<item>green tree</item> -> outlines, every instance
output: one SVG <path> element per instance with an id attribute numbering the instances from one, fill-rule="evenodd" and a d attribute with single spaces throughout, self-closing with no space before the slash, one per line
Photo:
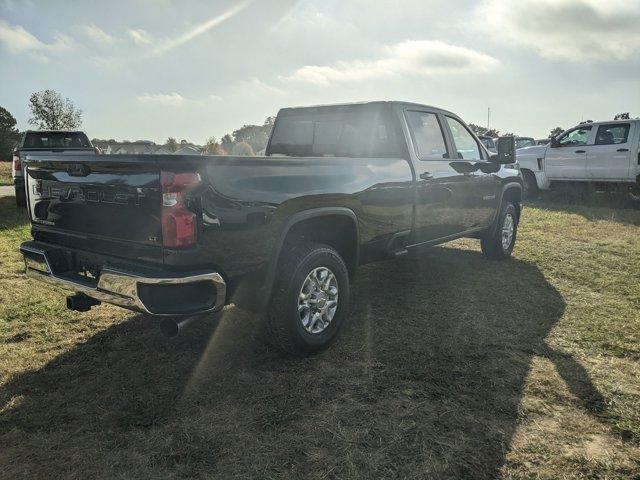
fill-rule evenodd
<path id="1" fill-rule="evenodd" d="M 614 116 L 614 120 L 629 120 L 630 118 L 630 112 L 624 112 L 622 113 L 617 114 Z"/>
<path id="2" fill-rule="evenodd" d="M 36 92 L 31 95 L 29 101 L 29 105 L 32 116 L 28 121 L 29 124 L 34 126 L 39 129 L 64 130 L 69 130 L 81 128 L 82 123 L 82 111 L 76 107 L 69 98 L 63 98 L 61 94 L 53 90 L 45 90 L 40 92 Z"/>
<path id="3" fill-rule="evenodd" d="M 207 141 L 205 145 L 203 150 L 205 154 L 210 155 L 225 155 L 226 153 L 222 146 L 220 144 L 215 137 L 210 137 Z"/>
<path id="4" fill-rule="evenodd" d="M 16 126 L 16 121 L 12 114 L 4 108 L 0 106 L 0 160 L 10 161 L 12 158 L 12 150 L 19 137 L 19 132 Z"/>
<path id="5" fill-rule="evenodd" d="M 231 152 L 233 148 L 234 144 L 234 141 L 231 135 L 227 134 L 221 138 L 221 142 L 220 142 L 223 149 L 227 152 Z"/>
<path id="6" fill-rule="evenodd" d="M 170 137 L 166 140 L 165 145 L 171 152 L 175 152 L 177 150 L 178 146 L 178 144 L 175 138 L 174 137 Z"/>
<path id="7" fill-rule="evenodd" d="M 551 130 L 549 135 L 548 138 L 554 138 L 558 136 L 564 132 L 564 130 L 563 128 L 558 126 L 559 127 L 556 127 Z"/>
<path id="8" fill-rule="evenodd" d="M 268 137 L 263 126 L 251 125 L 244 125 L 244 126 L 234 131 L 232 134 L 236 144 L 243 142 L 248 143 L 254 151 L 264 149 L 268 141 Z"/>
<path id="9" fill-rule="evenodd" d="M 246 141 L 242 141 L 235 144 L 232 149 L 231 154 L 239 156 L 254 156 L 255 154 L 250 144 Z"/>
<path id="10" fill-rule="evenodd" d="M 236 130 L 232 133 L 235 143 L 245 142 L 249 144 L 254 152 L 265 149 L 275 122 L 275 117 L 271 116 L 265 119 L 263 125 L 245 125 L 239 129 Z"/>
<path id="11" fill-rule="evenodd" d="M 481 136 L 497 137 L 501 135 L 500 134 L 498 130 L 494 128 L 490 129 L 489 129 L 485 127 L 474 124 L 468 124 L 469 127 L 476 135 Z"/>

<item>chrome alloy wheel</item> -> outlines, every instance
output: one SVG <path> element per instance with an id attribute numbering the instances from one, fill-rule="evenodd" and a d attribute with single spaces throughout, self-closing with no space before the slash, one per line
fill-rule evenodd
<path id="1" fill-rule="evenodd" d="M 321 333 L 328 327 L 335 315 L 338 304 L 338 285 L 337 278 L 331 270 L 325 267 L 316 267 L 307 276 L 303 284 L 299 294 L 298 309 L 299 318 L 303 327 L 308 333 L 315 334 Z"/>
<path id="2" fill-rule="evenodd" d="M 514 218 L 511 213 L 507 213 L 505 216 L 502 227 L 502 233 L 501 237 L 502 247 L 504 250 L 508 250 L 511 245 L 513 239 L 515 223 L 514 222 Z"/>

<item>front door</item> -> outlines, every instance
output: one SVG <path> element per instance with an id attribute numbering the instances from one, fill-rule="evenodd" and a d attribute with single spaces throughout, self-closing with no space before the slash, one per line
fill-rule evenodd
<path id="1" fill-rule="evenodd" d="M 614 123 L 608 124 L 598 125 L 595 140 L 592 145 L 587 146 L 587 172 L 589 177 L 594 180 L 629 180 L 631 138 L 634 138 L 630 123 Z"/>
<path id="2" fill-rule="evenodd" d="M 553 147 L 549 146 L 546 151 L 544 162 L 545 162 L 545 173 L 548 179 L 553 180 L 583 180 L 587 179 L 586 158 L 587 160 L 586 147 L 592 128 L 590 125 L 582 125 L 566 132 L 558 138 L 558 145 Z"/>
<path id="3" fill-rule="evenodd" d="M 500 200 L 501 181 L 496 171 L 501 166 L 489 161 L 489 153 L 477 140 L 468 127 L 457 118 L 446 115 L 445 119 L 449 130 L 450 140 L 456 160 L 451 163 L 452 168 L 463 175 L 464 191 L 462 210 L 464 230 L 471 230 L 489 225 L 493 219 Z"/>
<path id="4" fill-rule="evenodd" d="M 470 132 L 457 120 L 432 111 L 417 109 L 408 109 L 404 111 L 413 147 L 412 157 L 416 172 L 416 191 L 414 227 L 410 244 L 418 244 L 443 238 L 470 230 L 490 220 L 496 200 L 495 192 L 484 195 L 481 192 L 487 174 L 475 169 L 477 162 L 486 162 L 479 144 Z M 455 144 L 450 133 L 450 125 L 456 125 Z"/>

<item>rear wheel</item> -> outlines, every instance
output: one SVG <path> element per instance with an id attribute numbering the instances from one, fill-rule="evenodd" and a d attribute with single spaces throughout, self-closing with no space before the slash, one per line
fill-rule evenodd
<path id="1" fill-rule="evenodd" d="M 516 208 L 512 202 L 503 202 L 496 227 L 496 228 L 489 231 L 486 235 L 481 238 L 481 248 L 484 256 L 491 259 L 502 260 L 510 257 L 514 247 L 516 239 L 518 223 L 519 220 Z"/>
<path id="2" fill-rule="evenodd" d="M 310 243 L 297 246 L 290 251 L 280 267 L 267 315 L 268 331 L 274 344 L 285 352 L 296 355 L 306 355 L 326 348 L 336 336 L 346 316 L 348 309 L 350 288 L 347 268 L 339 253 L 330 246 Z"/>

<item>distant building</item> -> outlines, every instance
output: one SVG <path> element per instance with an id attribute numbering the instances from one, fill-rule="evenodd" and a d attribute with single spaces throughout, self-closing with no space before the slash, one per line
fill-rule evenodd
<path id="1" fill-rule="evenodd" d="M 174 153 L 174 154 L 179 155 L 200 155 L 201 151 L 197 148 L 195 146 L 187 145 L 181 145 L 181 147 L 177 149 Z"/>
<path id="2" fill-rule="evenodd" d="M 103 154 L 122 155 L 153 154 L 171 154 L 194 155 L 201 155 L 202 147 L 186 142 L 179 144 L 177 149 L 174 153 L 165 145 L 158 145 L 150 141 L 136 141 L 134 142 L 95 142 L 93 146 L 98 146 L 101 150 Z"/>
<path id="3" fill-rule="evenodd" d="M 172 154 L 173 152 L 165 145 L 160 145 L 162 146 L 157 146 L 156 150 L 152 153 L 157 154 Z"/>
<path id="4" fill-rule="evenodd" d="M 135 143 L 128 144 L 120 144 L 110 145 L 111 150 L 106 153 L 117 154 L 149 154 L 153 153 L 156 148 L 155 145 Z"/>

